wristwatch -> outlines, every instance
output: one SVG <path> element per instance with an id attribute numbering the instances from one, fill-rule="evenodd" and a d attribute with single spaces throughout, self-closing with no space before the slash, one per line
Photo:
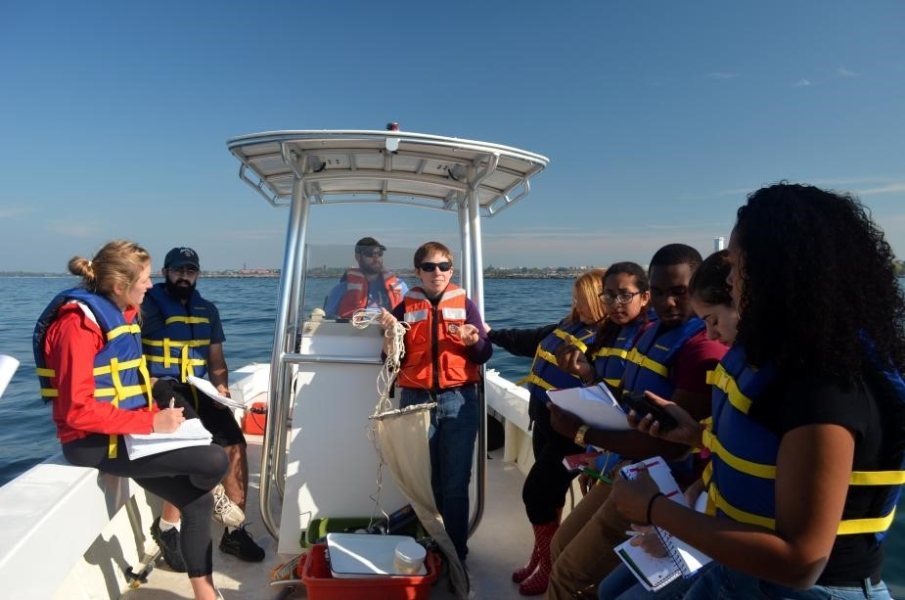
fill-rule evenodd
<path id="1" fill-rule="evenodd" d="M 578 429 L 573 439 L 574 443 L 579 446 L 586 446 L 585 436 L 586 432 L 590 429 L 589 425 L 583 423 Z"/>

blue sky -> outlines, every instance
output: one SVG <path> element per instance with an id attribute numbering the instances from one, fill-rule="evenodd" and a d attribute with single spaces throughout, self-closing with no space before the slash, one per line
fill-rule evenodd
<path id="1" fill-rule="evenodd" d="M 63 271 L 71 255 L 90 255 L 107 240 L 121 236 L 139 241 L 153 253 L 157 269 L 170 246 L 191 244 L 201 255 L 203 268 L 280 267 L 287 210 L 274 209 L 237 178 L 238 162 L 226 151 L 225 140 L 238 135 L 279 129 L 382 129 L 388 121 L 399 121 L 403 130 L 467 138 L 514 146 L 550 157 L 549 168 L 534 180 L 530 197 L 485 224 L 484 265 L 507 266 L 605 265 L 618 259 L 645 262 L 662 243 L 685 242 L 708 254 L 714 236 L 727 235 L 746 193 L 783 178 L 858 193 L 902 259 L 905 252 L 905 2 L 639 2 L 393 2 L 60 2 L 5 0 L 0 13 L 0 270 Z M 359 208 L 312 209 L 311 241 L 352 245 L 361 236 L 374 235 L 387 245 L 413 247 L 430 238 L 455 243 L 451 216 L 422 209 L 370 216 Z"/>

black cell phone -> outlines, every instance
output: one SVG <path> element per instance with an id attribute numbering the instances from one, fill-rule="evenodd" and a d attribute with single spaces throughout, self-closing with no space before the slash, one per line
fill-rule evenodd
<path id="1" fill-rule="evenodd" d="M 628 409 L 634 410 L 637 415 L 642 418 L 648 414 L 652 415 L 653 419 L 659 422 L 661 431 L 665 432 L 677 426 L 678 424 L 677 420 L 662 407 L 656 404 L 651 400 L 642 392 L 625 392 L 622 397 L 622 404 Z"/>

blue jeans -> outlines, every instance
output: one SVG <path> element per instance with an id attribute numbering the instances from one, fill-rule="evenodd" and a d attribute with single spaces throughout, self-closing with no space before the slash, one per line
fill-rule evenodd
<path id="1" fill-rule="evenodd" d="M 721 565 L 717 565 L 699 576 L 684 598 L 694 600 L 708 600 L 712 598 L 760 598 L 772 600 L 887 600 L 891 598 L 885 583 L 881 582 L 876 585 L 870 584 L 869 580 L 858 586 L 844 587 L 814 586 L 806 590 L 799 590 L 757 579 Z"/>
<path id="2" fill-rule="evenodd" d="M 656 592 L 646 590 L 638 581 L 636 577 L 626 565 L 621 564 L 610 572 L 603 580 L 598 587 L 598 594 L 599 600 L 666 600 L 682 599 L 701 573 L 715 564 L 711 562 L 706 565 L 699 571 L 689 578 L 680 578 L 669 583 L 663 588 Z"/>
<path id="3" fill-rule="evenodd" d="M 431 482 L 436 505 L 443 519 L 446 530 L 455 547 L 460 560 L 464 560 L 467 554 L 467 541 L 469 526 L 469 485 L 471 477 L 475 444 L 479 423 L 478 399 L 476 385 L 472 384 L 456 388 L 442 390 L 433 394 L 426 390 L 402 388 L 400 407 L 436 401 L 438 406 L 431 410 L 430 418 L 429 441 L 431 460 Z"/>

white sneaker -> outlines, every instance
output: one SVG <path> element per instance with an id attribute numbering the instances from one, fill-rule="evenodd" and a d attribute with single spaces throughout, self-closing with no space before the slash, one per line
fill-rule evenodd
<path id="1" fill-rule="evenodd" d="M 225 490 L 222 484 L 218 484 L 212 491 L 214 498 L 214 505 L 212 513 L 212 518 L 216 521 L 228 527 L 237 527 L 245 521 L 245 515 L 240 507 L 227 497 Z"/>

